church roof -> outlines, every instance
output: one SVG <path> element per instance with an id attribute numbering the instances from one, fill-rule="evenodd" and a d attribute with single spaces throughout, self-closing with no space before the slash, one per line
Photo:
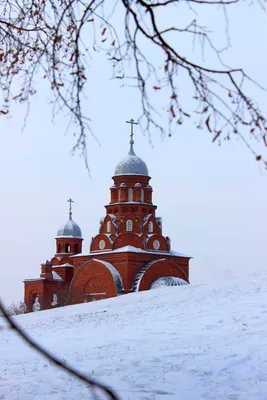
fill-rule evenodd
<path id="1" fill-rule="evenodd" d="M 153 281 L 151 285 L 150 284 L 150 289 L 154 289 L 162 287 L 171 286 L 177 286 L 184 285 L 188 285 L 188 282 L 180 278 L 171 276 L 166 276 L 168 277 L 161 277 Z"/>
<path id="2" fill-rule="evenodd" d="M 72 205 L 73 201 L 74 200 L 70 199 L 67 201 L 70 203 L 69 210 L 69 220 L 58 229 L 56 238 L 77 238 L 82 239 L 82 233 L 80 228 L 76 222 L 72 220 Z"/>
<path id="3" fill-rule="evenodd" d="M 95 251 L 94 251 L 90 253 L 83 253 L 72 255 L 71 258 L 82 256 L 86 256 L 104 254 L 121 253 L 125 252 L 140 253 L 152 254 L 163 255 L 168 255 L 181 257 L 188 258 L 192 258 L 192 257 L 179 252 L 173 251 L 175 250 L 165 251 L 160 251 L 146 250 L 129 245 L 127 245 L 113 250 L 109 250 L 105 251 L 101 250 L 101 252 Z"/>
<path id="4" fill-rule="evenodd" d="M 57 237 L 55 238 L 63 238 L 61 237 L 70 238 L 82 238 L 82 233 L 80 228 L 77 223 L 73 221 L 71 217 L 70 218 L 65 224 L 64 224 L 60 227 L 57 233 Z"/>
<path id="5" fill-rule="evenodd" d="M 121 175 L 137 175 L 148 176 L 149 174 L 147 166 L 145 162 L 135 154 L 133 147 L 134 142 L 132 138 L 131 139 L 130 144 L 130 148 L 129 152 L 126 157 L 121 160 L 117 165 L 114 172 L 114 176 Z"/>

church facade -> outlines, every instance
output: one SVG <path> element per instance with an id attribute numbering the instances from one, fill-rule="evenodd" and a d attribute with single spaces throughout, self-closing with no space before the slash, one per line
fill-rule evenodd
<path id="1" fill-rule="evenodd" d="M 156 216 L 157 206 L 153 204 L 152 191 L 148 169 L 144 161 L 135 155 L 133 144 L 133 134 L 131 134 L 130 149 L 128 155 L 116 166 L 113 178 L 113 184 L 110 189 L 110 203 L 105 206 L 106 214 L 101 220 L 98 234 L 92 238 L 88 254 L 84 254 L 82 250 L 83 239 L 81 229 L 74 221 L 72 217 L 72 199 L 70 203 L 69 219 L 57 232 L 56 241 L 56 253 L 52 259 L 41 265 L 40 278 L 25 280 L 25 301 L 28 311 L 32 311 L 38 302 L 40 309 L 48 309 L 53 307 L 79 303 L 113 297 L 129 293 L 151 289 L 161 286 L 189 284 L 189 265 L 190 257 L 172 250 L 170 238 L 162 233 L 162 219 Z"/>

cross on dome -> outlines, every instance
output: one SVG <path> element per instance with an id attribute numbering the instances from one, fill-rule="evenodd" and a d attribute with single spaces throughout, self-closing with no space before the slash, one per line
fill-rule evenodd
<path id="1" fill-rule="evenodd" d="M 72 218 L 72 203 L 74 202 L 71 198 L 68 200 L 66 201 L 69 202 L 70 206 L 69 204 L 69 217 L 70 221 Z"/>
<path id="2" fill-rule="evenodd" d="M 72 220 L 72 203 L 74 203 L 74 202 L 71 198 L 66 201 L 69 203 L 69 220 L 59 228 L 56 238 L 75 238 L 82 239 L 82 233 L 80 228 L 76 222 Z"/>
<path id="3" fill-rule="evenodd" d="M 134 121 L 134 119 L 129 120 L 131 121 L 127 121 L 125 122 L 131 124 L 130 142 L 130 150 L 129 154 L 134 154 L 133 147 L 134 142 L 133 138 L 134 134 L 133 125 L 138 125 L 138 123 Z"/>
<path id="4" fill-rule="evenodd" d="M 146 165 L 144 161 L 135 154 L 133 147 L 134 141 L 133 136 L 134 138 L 134 125 L 138 125 L 138 123 L 134 121 L 134 119 L 129 120 L 131 121 L 127 121 L 125 122 L 131 124 L 130 141 L 130 149 L 126 157 L 123 158 L 117 165 L 114 172 L 114 176 L 121 175 L 140 175 L 147 176 L 149 175 L 147 166 Z"/>

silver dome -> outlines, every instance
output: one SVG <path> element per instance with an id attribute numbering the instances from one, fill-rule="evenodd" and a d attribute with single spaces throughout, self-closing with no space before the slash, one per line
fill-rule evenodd
<path id="1" fill-rule="evenodd" d="M 147 166 L 143 160 L 135 155 L 132 144 L 130 150 L 128 154 L 123 160 L 118 163 L 115 169 L 114 176 L 120 175 L 139 175 L 148 176 L 149 174 Z"/>
<path id="2" fill-rule="evenodd" d="M 161 277 L 153 281 L 151 285 L 150 284 L 150 289 L 154 289 L 162 287 L 171 286 L 188 285 L 188 282 L 180 278 L 176 277 L 168 276 L 170 277 Z"/>
<path id="3" fill-rule="evenodd" d="M 82 233 L 80 228 L 77 223 L 76 223 L 70 218 L 65 224 L 60 227 L 57 233 L 57 238 L 63 237 L 70 238 L 82 238 Z"/>

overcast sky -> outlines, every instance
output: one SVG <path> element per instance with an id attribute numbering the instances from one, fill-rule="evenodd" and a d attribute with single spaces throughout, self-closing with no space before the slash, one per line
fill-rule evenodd
<path id="1" fill-rule="evenodd" d="M 55 239 L 57 228 L 68 219 L 68 197 L 74 198 L 73 218 L 81 227 L 84 239 L 83 251 L 89 249 L 90 238 L 98 233 L 100 216 L 105 215 L 104 205 L 109 202 L 109 191 L 115 166 L 129 150 L 129 126 L 125 121 L 140 116 L 140 102 L 139 93 L 133 89 L 119 86 L 117 82 L 110 80 L 110 69 L 100 55 L 90 72 L 92 77 L 88 91 L 88 114 L 92 120 L 92 127 L 101 145 L 92 138 L 88 137 L 88 154 L 91 174 L 89 178 L 82 159 L 78 154 L 71 156 L 71 149 L 75 142 L 71 132 L 65 136 L 66 118 L 64 113 L 58 115 L 54 123 L 51 122 L 50 93 L 43 84 L 33 101 L 25 132 L 21 133 L 25 109 L 20 105 L 14 106 L 11 119 L 0 119 L 1 211 L 1 267 L 0 293 L 7 304 L 23 299 L 23 279 L 39 277 L 41 263 L 52 258 L 55 252 Z M 172 249 L 194 257 L 190 263 L 190 280 L 195 284 L 210 282 L 244 274 L 267 267 L 266 247 L 267 205 L 267 172 L 262 169 L 248 150 L 241 142 L 234 139 L 219 146 L 211 143 L 211 138 L 207 132 L 197 130 L 189 119 L 185 125 L 177 127 L 175 134 L 170 138 L 162 139 L 157 132 L 151 131 L 152 143 L 137 127 L 135 138 L 135 153 L 147 163 L 151 179 L 154 203 L 158 205 L 157 215 L 163 218 L 163 234 L 172 238 Z M 241 14 L 236 8 L 229 22 L 232 45 L 227 58 L 235 65 L 241 65 L 262 84 L 267 86 L 266 18 L 257 7 L 244 6 Z M 266 97 L 255 91 L 259 103 L 266 110 Z"/>

